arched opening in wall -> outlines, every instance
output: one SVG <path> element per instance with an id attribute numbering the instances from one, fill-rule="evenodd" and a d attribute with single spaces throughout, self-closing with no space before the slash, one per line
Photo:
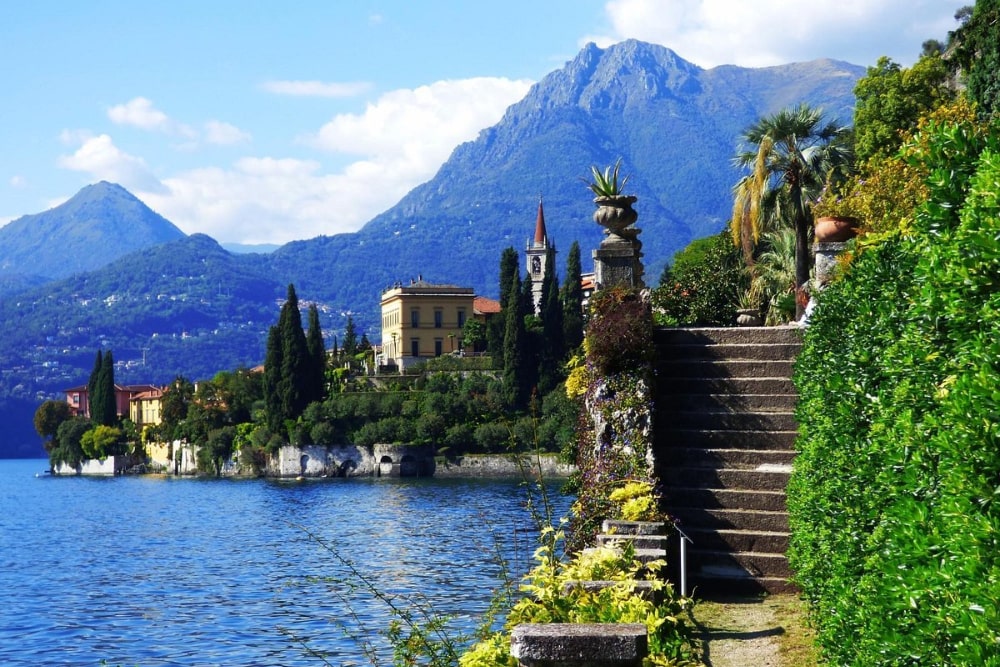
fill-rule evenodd
<path id="1" fill-rule="evenodd" d="M 309 455 L 303 454 L 300 458 L 300 475 L 304 476 L 307 470 L 308 463 L 310 459 Z"/>
<path id="2" fill-rule="evenodd" d="M 412 455 L 403 455 L 400 461 L 399 475 L 402 477 L 417 476 L 419 475 L 419 463 Z"/>
<path id="3" fill-rule="evenodd" d="M 380 460 L 378 466 L 378 476 L 389 476 L 392 474 L 393 462 L 391 457 L 387 455 L 383 455 Z"/>
<path id="4" fill-rule="evenodd" d="M 357 467 L 357 463 L 352 460 L 345 460 L 338 468 L 338 477 L 346 477 L 355 471 Z"/>

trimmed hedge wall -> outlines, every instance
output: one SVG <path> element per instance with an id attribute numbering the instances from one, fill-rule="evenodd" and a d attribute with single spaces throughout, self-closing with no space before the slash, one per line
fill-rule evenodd
<path id="1" fill-rule="evenodd" d="M 812 609 L 818 640 L 826 660 L 835 665 L 1000 665 L 1000 133 L 985 131 L 970 122 L 926 126 L 910 158 L 927 177 L 929 197 L 914 214 L 912 226 L 861 251 L 841 278 L 822 293 L 797 364 L 799 451 L 788 492 L 792 537 L 790 561 Z"/>

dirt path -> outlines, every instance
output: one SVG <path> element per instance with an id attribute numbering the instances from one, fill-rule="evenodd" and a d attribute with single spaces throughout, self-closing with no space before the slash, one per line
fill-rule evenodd
<path id="1" fill-rule="evenodd" d="M 701 601 L 695 606 L 693 614 L 703 645 L 705 664 L 709 667 L 813 667 L 817 661 L 812 645 L 812 636 L 807 625 L 804 604 L 795 595 L 774 595 L 764 597 L 742 598 L 714 601 Z"/>

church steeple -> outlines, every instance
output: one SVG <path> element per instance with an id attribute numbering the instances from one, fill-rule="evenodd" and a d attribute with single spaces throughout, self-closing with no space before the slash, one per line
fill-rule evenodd
<path id="1" fill-rule="evenodd" d="M 542 199 L 540 195 L 533 240 L 527 244 L 526 253 L 526 260 L 528 272 L 528 278 L 531 282 L 532 296 L 535 314 L 539 314 L 541 307 L 543 280 L 546 272 L 546 268 L 550 255 L 554 251 L 550 246 L 545 223 Z"/>

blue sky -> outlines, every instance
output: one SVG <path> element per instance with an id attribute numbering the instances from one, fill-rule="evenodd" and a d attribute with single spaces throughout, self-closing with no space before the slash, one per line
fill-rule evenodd
<path id="1" fill-rule="evenodd" d="M 786 0 L 514 0 L 496 2 L 429 0 L 298 0 L 286 3 L 260 0 L 173 0 L 157 3 L 116 0 L 34 0 L 0 5 L 0 83 L 4 99 L 0 120 L 0 224 L 57 205 L 88 184 L 103 180 L 120 183 L 187 233 L 203 232 L 225 243 L 279 243 L 356 230 L 434 174 L 456 146 L 499 121 L 506 108 L 523 97 L 532 83 L 565 64 L 589 41 L 604 47 L 630 37 L 663 45 L 703 68 L 727 64 L 756 67 L 828 57 L 868 66 L 884 54 L 905 65 L 913 64 L 925 39 L 945 39 L 957 9 L 973 0 L 814 0 L 806 5 Z"/>

